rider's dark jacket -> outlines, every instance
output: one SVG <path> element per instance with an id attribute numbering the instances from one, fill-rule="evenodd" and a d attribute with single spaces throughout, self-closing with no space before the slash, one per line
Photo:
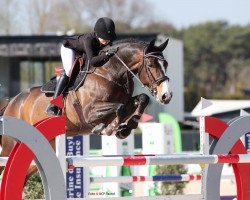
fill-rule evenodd
<path id="1" fill-rule="evenodd" d="M 69 48 L 73 50 L 79 55 L 83 55 L 85 53 L 87 56 L 88 61 L 89 59 L 89 64 L 95 67 L 97 67 L 101 66 L 106 63 L 109 59 L 109 56 L 108 56 L 104 53 L 99 54 L 100 50 L 104 47 L 99 41 L 95 33 L 94 32 L 92 33 L 88 33 L 86 34 L 73 36 L 64 38 L 63 43 L 64 47 Z"/>

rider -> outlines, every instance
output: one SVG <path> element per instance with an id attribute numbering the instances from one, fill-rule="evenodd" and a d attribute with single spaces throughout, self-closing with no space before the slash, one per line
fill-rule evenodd
<path id="1" fill-rule="evenodd" d="M 66 37 L 63 41 L 63 45 L 61 47 L 61 55 L 64 71 L 57 83 L 53 99 L 61 95 L 69 83 L 69 79 L 73 68 L 73 63 L 76 55 L 81 55 L 85 53 L 90 65 L 97 67 L 101 66 L 107 62 L 111 56 L 112 56 L 117 52 L 118 48 L 111 48 L 103 53 L 99 54 L 99 52 L 103 47 L 107 45 L 111 45 L 113 40 L 117 38 L 115 31 L 115 25 L 112 19 L 105 17 L 103 17 L 98 19 L 96 23 L 94 28 L 94 32 L 89 33 L 77 36 Z M 61 113 L 61 109 L 54 105 L 50 104 L 45 112 L 49 115 L 58 115 Z"/>

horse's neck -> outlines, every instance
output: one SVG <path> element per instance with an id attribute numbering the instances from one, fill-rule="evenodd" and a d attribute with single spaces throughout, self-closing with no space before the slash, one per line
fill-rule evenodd
<path id="1" fill-rule="evenodd" d="M 118 51 L 118 54 L 113 57 L 111 61 L 110 60 L 111 65 L 115 63 L 114 67 L 118 67 L 118 70 L 124 69 L 126 71 L 131 70 L 135 71 L 139 68 L 142 63 L 143 55 L 143 48 L 141 47 L 131 47 L 129 48 L 125 48 L 121 50 L 121 52 Z"/>
<path id="2" fill-rule="evenodd" d="M 131 75 L 132 74 L 128 71 L 133 70 L 133 73 L 137 73 L 139 67 L 141 66 L 143 57 L 143 47 L 136 44 L 131 44 L 133 45 L 125 45 L 120 48 L 117 54 L 112 57 L 106 64 L 101 67 L 96 69 L 96 73 L 99 74 L 109 80 L 113 80 L 116 82 L 123 83 L 129 79 Z"/>

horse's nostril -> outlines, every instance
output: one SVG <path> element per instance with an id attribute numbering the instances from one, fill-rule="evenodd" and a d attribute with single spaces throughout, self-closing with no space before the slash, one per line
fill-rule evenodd
<path id="1" fill-rule="evenodd" d="M 163 101 L 171 99 L 172 95 L 172 91 L 170 94 L 166 93 L 162 95 L 162 99 Z"/>
<path id="2" fill-rule="evenodd" d="M 164 95 L 163 93 L 162 100 L 166 100 L 167 98 L 167 94 L 165 93 Z"/>

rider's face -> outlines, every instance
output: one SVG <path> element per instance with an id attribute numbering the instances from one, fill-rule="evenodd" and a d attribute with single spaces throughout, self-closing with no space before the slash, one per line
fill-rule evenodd
<path id="1" fill-rule="evenodd" d="M 106 40 L 98 37 L 99 42 L 103 45 L 107 45 L 110 41 L 111 40 Z"/>

